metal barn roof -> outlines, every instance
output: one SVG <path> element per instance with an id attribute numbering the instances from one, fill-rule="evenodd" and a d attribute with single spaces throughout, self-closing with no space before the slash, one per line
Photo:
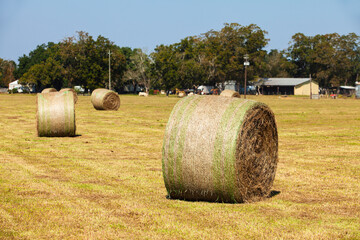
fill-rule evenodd
<path id="1" fill-rule="evenodd" d="M 345 89 L 351 90 L 355 90 L 356 88 L 357 87 L 347 86 L 340 86 L 340 88 Z"/>
<path id="2" fill-rule="evenodd" d="M 310 81 L 310 78 L 263 78 L 259 80 L 257 85 L 272 86 L 296 86 L 303 83 Z"/>

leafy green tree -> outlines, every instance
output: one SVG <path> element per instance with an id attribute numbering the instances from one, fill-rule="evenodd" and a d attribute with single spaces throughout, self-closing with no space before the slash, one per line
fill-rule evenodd
<path id="1" fill-rule="evenodd" d="M 55 46 L 57 45 L 52 42 L 47 43 L 49 44 L 42 44 L 37 46 L 35 50 L 31 51 L 28 56 L 24 54 L 21 58 L 20 56 L 18 60 L 19 63 L 17 68 L 15 72 L 15 78 L 19 78 L 25 73 L 34 65 L 46 61 L 47 58 L 50 57 L 52 50 L 55 50 Z"/>
<path id="2" fill-rule="evenodd" d="M 165 46 L 167 45 L 160 45 L 155 48 L 155 50 L 152 54 L 152 58 L 154 62 L 155 73 L 159 78 L 160 85 L 166 90 L 170 90 L 177 87 L 181 89 L 180 83 L 180 79 L 178 75 L 178 70 L 180 65 L 175 49 L 173 45 Z"/>
<path id="3" fill-rule="evenodd" d="M 45 89 L 43 88 L 53 87 L 59 90 L 63 87 L 63 76 L 64 78 L 63 68 L 60 62 L 55 60 L 50 56 L 46 61 L 39 64 L 34 65 L 20 78 L 20 82 L 24 84 L 30 84 L 30 85 L 34 84 L 38 90 Z"/>
<path id="4" fill-rule="evenodd" d="M 167 46 L 161 45 L 156 48 L 153 57 L 155 64 L 155 68 L 161 77 L 163 85 L 166 89 L 173 88 L 185 88 L 200 84 L 207 84 L 212 85 L 223 82 L 226 80 L 236 80 L 240 83 L 243 79 L 244 73 L 244 55 L 248 54 L 252 63 L 248 70 L 249 79 L 256 78 L 256 73 L 260 72 L 262 63 L 266 53 L 263 49 L 269 40 L 264 37 L 268 33 L 252 23 L 250 26 L 242 26 L 236 23 L 227 24 L 219 31 L 212 30 L 199 36 L 189 37 L 183 39 L 178 43 Z"/>
<path id="5" fill-rule="evenodd" d="M 323 87 L 328 87 L 333 86 L 337 87 L 341 85 L 354 84 L 355 81 L 360 71 L 360 48 L 359 50 L 360 37 L 353 33 L 346 35 L 340 35 L 336 33 L 323 35 L 307 36 L 301 33 L 297 33 L 292 37 L 292 41 L 289 48 L 287 50 L 287 55 L 296 66 L 296 71 L 295 76 L 300 77 L 307 77 L 311 74 L 319 83 Z"/>
<path id="6" fill-rule="evenodd" d="M 219 31 L 210 31 L 204 35 L 205 44 L 210 46 L 210 48 L 206 48 L 211 52 L 207 55 L 216 56 L 217 68 L 218 75 L 217 78 L 222 82 L 225 80 L 235 80 L 243 82 L 244 74 L 244 67 L 243 63 L 245 54 L 248 54 L 251 64 L 248 68 L 248 79 L 253 79 L 256 75 L 256 73 L 259 69 L 259 65 L 262 61 L 266 53 L 263 49 L 267 44 L 269 40 L 264 37 L 268 33 L 257 26 L 258 25 L 252 24 L 248 26 L 242 26 L 236 23 L 230 23 L 232 24 L 227 24 Z"/>
<path id="7" fill-rule="evenodd" d="M 36 84 L 39 89 L 46 87 L 53 87 L 57 88 L 79 85 L 87 89 L 92 89 L 108 86 L 109 72 L 109 57 L 108 52 L 111 51 L 111 72 L 112 86 L 118 90 L 122 84 L 122 76 L 126 68 L 126 59 L 121 49 L 108 39 L 99 35 L 96 40 L 86 32 L 78 32 L 76 36 L 66 38 L 57 44 L 51 43 L 40 45 L 27 56 L 25 55 L 19 59 L 19 67 L 17 73 L 23 83 Z"/>
<path id="8" fill-rule="evenodd" d="M 63 64 L 68 85 L 81 85 L 87 89 L 91 89 L 108 87 L 109 72 L 108 71 L 108 61 L 109 57 L 108 52 L 111 51 L 111 78 L 115 88 L 121 87 L 121 78 L 126 68 L 126 60 L 120 48 L 115 45 L 108 39 L 102 36 L 98 36 L 96 40 L 86 32 L 78 32 L 78 37 L 71 37 L 67 38 L 60 43 L 59 53 Z"/>
<path id="9" fill-rule="evenodd" d="M 0 87 L 8 87 L 9 83 L 15 80 L 14 73 L 14 72 L 16 69 L 16 65 L 14 61 L 6 60 L 0 58 Z"/>
<path id="10" fill-rule="evenodd" d="M 295 73 L 296 65 L 288 60 L 285 55 L 284 52 L 280 52 L 276 49 L 272 49 L 265 57 L 264 60 L 259 67 L 260 69 L 261 67 L 261 73 L 260 73 L 262 77 L 292 77 Z"/>
<path id="11" fill-rule="evenodd" d="M 125 80 L 131 81 L 134 83 L 135 88 L 137 84 L 141 85 L 145 87 L 147 93 L 148 93 L 150 89 L 152 84 L 151 67 L 151 60 L 149 57 L 143 50 L 139 49 L 135 49 L 133 54 L 130 58 L 131 66 L 127 70 L 125 73 L 125 77 L 124 75 Z"/>
<path id="12" fill-rule="evenodd" d="M 4 86 L 3 79 L 2 67 L 1 67 L 4 60 L 1 58 L 0 59 L 0 86 Z"/>

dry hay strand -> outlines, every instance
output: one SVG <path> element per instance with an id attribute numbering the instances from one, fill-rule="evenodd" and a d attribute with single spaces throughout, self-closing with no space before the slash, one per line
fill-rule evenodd
<path id="1" fill-rule="evenodd" d="M 220 95 L 220 96 L 229 97 L 233 97 L 240 98 L 240 96 L 239 92 L 237 92 L 233 90 L 225 89 L 227 90 L 222 91 Z"/>
<path id="2" fill-rule="evenodd" d="M 255 101 L 236 98 L 194 95 L 194 96 L 184 98 L 177 103 L 173 109 L 166 127 L 163 144 L 162 161 L 163 177 L 169 198 L 197 201 L 238 202 L 237 203 L 257 201 L 269 195 L 275 176 L 278 159 L 278 140 L 277 129 L 274 114 L 267 105 Z"/>
<path id="3" fill-rule="evenodd" d="M 54 88 L 47 88 L 43 89 L 41 93 L 48 93 L 52 92 L 56 92 L 58 91 Z"/>
<path id="4" fill-rule="evenodd" d="M 113 91 L 106 89 L 100 88 L 93 91 L 91 97 L 91 101 L 95 109 L 100 110 L 113 110 L 117 111 L 120 106 L 120 99 L 117 93 Z"/>
<path id="5" fill-rule="evenodd" d="M 59 92 L 41 93 L 37 94 L 37 133 L 39 137 L 66 137 L 75 136 L 76 127 L 75 120 L 74 95 L 70 91 L 66 91 L 61 93 Z"/>
<path id="6" fill-rule="evenodd" d="M 68 91 L 72 92 L 74 96 L 74 103 L 76 104 L 78 100 L 78 97 L 76 91 L 72 88 L 65 88 L 63 89 L 62 89 L 58 92 L 63 92 Z"/>

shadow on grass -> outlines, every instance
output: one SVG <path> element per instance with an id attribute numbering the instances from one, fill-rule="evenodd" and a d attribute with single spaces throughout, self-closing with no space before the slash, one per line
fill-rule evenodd
<path id="1" fill-rule="evenodd" d="M 271 198 L 281 193 L 280 191 L 272 190 L 268 196 L 267 198 Z"/>
<path id="2" fill-rule="evenodd" d="M 39 136 L 37 137 L 44 138 L 73 138 L 80 137 L 83 135 L 79 134 L 77 134 L 73 136 L 50 136 L 52 137 L 48 136 Z"/>
<path id="3" fill-rule="evenodd" d="M 166 195 L 166 199 L 173 200 L 179 200 L 189 202 L 212 202 L 219 203 L 236 204 L 242 204 L 245 202 L 225 202 L 216 200 L 212 201 L 211 200 L 195 199 L 191 199 L 176 198 L 172 198 L 168 195 Z M 265 196 L 265 200 L 267 198 L 271 198 L 281 193 L 281 192 L 282 191 L 272 190 L 266 198 Z"/>

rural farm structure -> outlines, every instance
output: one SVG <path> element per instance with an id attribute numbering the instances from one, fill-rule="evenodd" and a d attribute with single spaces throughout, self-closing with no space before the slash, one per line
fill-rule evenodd
<path id="1" fill-rule="evenodd" d="M 310 89 L 313 94 L 319 94 L 319 86 L 317 82 L 313 81 L 309 78 L 263 78 L 254 84 L 257 86 L 259 92 L 264 95 L 305 95 L 310 96 Z"/>

